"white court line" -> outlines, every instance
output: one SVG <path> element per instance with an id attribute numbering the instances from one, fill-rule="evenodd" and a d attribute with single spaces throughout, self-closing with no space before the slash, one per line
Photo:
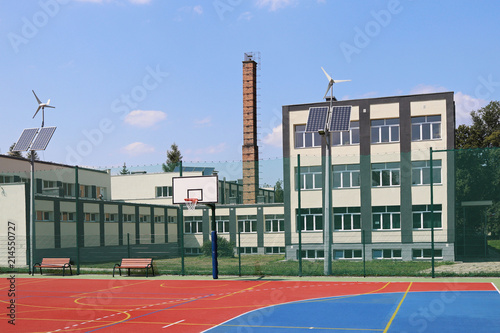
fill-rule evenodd
<path id="1" fill-rule="evenodd" d="M 179 321 L 178 321 L 174 323 L 167 325 L 161 328 L 166 328 L 177 324 L 182 322 L 186 320 L 181 320 Z"/>
<path id="2" fill-rule="evenodd" d="M 500 291 L 492 281 L 491 283 L 495 289 L 496 289 L 499 294 L 500 294 Z"/>

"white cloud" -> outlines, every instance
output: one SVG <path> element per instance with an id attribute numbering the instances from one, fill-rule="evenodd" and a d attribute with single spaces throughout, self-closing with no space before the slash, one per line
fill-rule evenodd
<path id="1" fill-rule="evenodd" d="M 121 147 L 121 152 L 130 156 L 136 156 L 140 155 L 153 153 L 155 152 L 155 148 L 154 147 L 144 143 L 140 142 L 134 142 L 122 148 Z"/>
<path id="2" fill-rule="evenodd" d="M 201 16 L 203 13 L 203 8 L 200 4 L 195 6 L 184 6 L 180 8 L 177 10 L 177 14 L 174 19 L 174 20 L 179 22 L 183 20 L 185 16 L 186 17 L 190 16 L 192 17 L 197 16 Z"/>
<path id="3" fill-rule="evenodd" d="M 194 120 L 195 126 L 196 127 L 210 127 L 212 124 L 211 119 L 210 117 L 206 117 L 206 118 Z"/>
<path id="4" fill-rule="evenodd" d="M 461 92 L 457 92 L 454 96 L 455 102 L 456 122 L 457 128 L 459 124 L 472 125 L 472 119 L 469 112 L 477 110 L 487 105 L 488 101 L 481 99 L 472 97 L 472 96 L 464 94 Z"/>
<path id="5" fill-rule="evenodd" d="M 151 127 L 155 125 L 159 122 L 163 120 L 167 117 L 166 113 L 159 111 L 153 111 L 135 110 L 126 115 L 124 122 L 130 125 L 142 128 L 146 128 Z"/>
<path id="6" fill-rule="evenodd" d="M 431 93 L 444 92 L 449 91 L 444 87 L 440 86 L 436 86 L 421 84 L 417 85 L 417 86 L 410 90 L 410 94 L 426 94 Z"/>
<path id="7" fill-rule="evenodd" d="M 199 15 L 203 14 L 203 9 L 201 5 L 198 5 L 193 7 L 193 12 Z"/>
<path id="8" fill-rule="evenodd" d="M 263 138 L 263 142 L 268 145 L 276 147 L 281 147 L 282 145 L 282 124 L 281 124 L 274 128 L 273 127 L 272 133 L 270 133 Z"/>
<path id="9" fill-rule="evenodd" d="M 152 0 L 126 0 L 129 2 L 133 4 L 142 5 L 148 4 L 152 2 Z M 101 3 L 110 2 L 113 0 L 76 0 L 80 2 Z"/>
<path id="10" fill-rule="evenodd" d="M 253 17 L 253 14 L 251 12 L 247 11 L 248 12 L 244 12 L 239 15 L 238 20 L 246 21 L 250 21 Z"/>
<path id="11" fill-rule="evenodd" d="M 265 7 L 269 7 L 269 11 L 275 11 L 289 6 L 293 6 L 297 4 L 299 0 L 256 0 L 256 5 L 261 8 Z"/>

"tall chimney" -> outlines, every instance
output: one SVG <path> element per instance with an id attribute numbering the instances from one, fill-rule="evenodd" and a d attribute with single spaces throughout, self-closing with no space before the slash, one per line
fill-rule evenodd
<path id="1" fill-rule="evenodd" d="M 257 202 L 257 197 L 259 185 L 259 158 L 257 140 L 257 93 L 256 80 L 257 64 L 253 59 L 253 53 L 245 53 L 243 64 L 243 144 L 242 149 L 243 171 L 243 204 L 253 204 Z"/>

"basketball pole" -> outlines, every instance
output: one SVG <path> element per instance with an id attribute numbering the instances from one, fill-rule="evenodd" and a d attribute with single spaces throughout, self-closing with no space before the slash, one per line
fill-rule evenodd
<path id="1" fill-rule="evenodd" d="M 216 219 L 216 209 L 215 204 L 207 204 L 207 206 L 211 207 L 212 211 L 212 230 L 211 234 L 212 240 L 212 271 L 213 279 L 218 279 L 218 255 L 217 240 Z"/>

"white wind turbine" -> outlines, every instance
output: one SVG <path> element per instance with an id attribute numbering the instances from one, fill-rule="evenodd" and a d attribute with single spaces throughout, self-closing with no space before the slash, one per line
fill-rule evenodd
<path id="1" fill-rule="evenodd" d="M 324 96 L 324 98 L 325 100 L 328 93 L 328 92 L 331 88 L 331 96 L 333 100 L 333 87 L 334 83 L 345 82 L 352 81 L 350 80 L 335 80 L 325 71 L 323 67 L 321 67 L 321 68 L 329 81 L 328 87 Z"/>
<path id="2" fill-rule="evenodd" d="M 54 106 L 50 106 L 50 98 L 46 103 L 42 103 L 34 91 L 33 89 L 32 91 L 39 105 L 33 117 L 33 118 L 36 116 L 40 109 L 42 110 L 42 123 L 41 127 L 44 127 L 44 108 L 46 107 L 51 108 L 55 108 Z"/>

